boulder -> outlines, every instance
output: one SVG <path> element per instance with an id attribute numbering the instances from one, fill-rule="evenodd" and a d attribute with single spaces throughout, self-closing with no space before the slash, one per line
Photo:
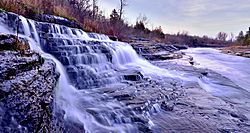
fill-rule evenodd
<path id="1" fill-rule="evenodd" d="M 114 41 L 118 41 L 118 37 L 116 36 L 109 36 L 109 39 Z"/>

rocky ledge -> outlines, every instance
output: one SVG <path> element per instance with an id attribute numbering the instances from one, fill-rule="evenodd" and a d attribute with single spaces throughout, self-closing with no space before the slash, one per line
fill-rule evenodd
<path id="1" fill-rule="evenodd" d="M 74 20 L 70 20 L 66 18 L 52 15 L 44 14 L 36 14 L 31 17 L 30 18 L 37 21 L 42 22 L 54 23 L 56 24 L 63 25 L 74 28 L 80 28 L 80 29 L 82 28 L 79 23 Z"/>
<path id="2" fill-rule="evenodd" d="M 132 47 L 136 50 L 137 53 L 146 59 L 151 61 L 164 60 L 177 59 L 182 58 L 182 54 L 179 50 L 183 49 L 187 49 L 187 47 L 183 46 L 174 45 L 170 45 L 162 43 L 157 43 L 146 41 L 142 42 L 136 42 L 130 43 Z"/>
<path id="3" fill-rule="evenodd" d="M 52 60 L 48 60 L 43 58 L 37 53 L 30 51 L 28 43 L 22 40 L 18 39 L 13 35 L 0 35 L 0 101 L 0 132 L 52 132 L 56 129 L 53 126 L 53 109 L 54 95 L 53 91 L 56 86 L 59 76 L 55 69 L 55 64 Z"/>

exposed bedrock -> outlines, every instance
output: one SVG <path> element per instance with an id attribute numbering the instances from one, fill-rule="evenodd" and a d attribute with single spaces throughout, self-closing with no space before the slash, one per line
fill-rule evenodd
<path id="1" fill-rule="evenodd" d="M 24 41 L 19 40 L 15 36 L 11 35 L 0 35 L 0 96 L 0 123 L 1 125 L 0 132 L 53 132 L 55 131 L 53 114 L 54 90 L 56 86 L 59 75 L 54 68 L 56 68 L 55 63 L 51 60 L 47 60 L 43 58 L 38 54 L 29 50 L 29 45 Z"/>

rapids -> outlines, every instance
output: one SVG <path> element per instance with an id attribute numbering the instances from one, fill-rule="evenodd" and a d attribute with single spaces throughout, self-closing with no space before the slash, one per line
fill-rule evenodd
<path id="1" fill-rule="evenodd" d="M 108 85 L 112 87 L 112 84 L 118 84 L 124 80 L 124 77 L 118 72 L 131 69 L 139 70 L 144 77 L 152 78 L 152 76 L 179 77 L 175 72 L 162 69 L 151 64 L 145 60 L 139 57 L 132 47 L 127 43 L 111 41 L 106 35 L 91 33 L 87 33 L 79 29 L 71 28 L 61 25 L 34 21 L 15 14 L 10 13 L 8 14 L 4 14 L 0 22 L 0 33 L 9 34 L 16 34 L 18 28 L 18 36 L 25 39 L 29 42 L 31 49 L 41 54 L 43 58 L 52 59 L 56 64 L 57 70 L 60 74 L 59 84 L 56 90 L 56 105 L 65 111 L 64 119 L 76 122 L 84 125 L 84 129 L 88 132 L 112 131 L 117 132 L 136 132 L 138 129 L 136 125 L 131 122 L 130 118 L 126 118 L 127 111 L 123 111 L 123 105 L 115 100 L 106 101 L 102 101 L 106 96 L 101 94 L 95 93 L 93 88 L 97 88 Z M 18 17 L 14 22 L 10 22 L 8 19 L 9 15 Z M 90 112 L 100 112 L 100 116 L 98 116 L 99 121 Z M 149 127 L 154 125 L 149 119 L 148 124 Z M 148 120 L 150 116 L 146 113 L 144 117 Z M 136 115 L 131 112 L 130 115 Z M 79 73 L 83 73 L 80 76 Z"/>

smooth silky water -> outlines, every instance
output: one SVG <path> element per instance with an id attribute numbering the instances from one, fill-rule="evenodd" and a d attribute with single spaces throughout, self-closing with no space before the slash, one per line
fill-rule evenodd
<path id="1" fill-rule="evenodd" d="M 138 128 L 128 119 L 124 122 L 125 115 L 123 109 L 123 105 L 115 100 L 103 101 L 100 99 L 105 99 L 106 95 L 95 93 L 93 88 L 91 89 L 82 89 L 80 90 L 74 87 L 71 83 L 64 66 L 59 60 L 50 54 L 46 53 L 41 45 L 42 38 L 40 38 L 37 29 L 37 25 L 42 24 L 46 24 L 48 23 L 43 23 L 24 18 L 23 16 L 18 16 L 21 25 L 19 25 L 21 31 L 18 36 L 25 39 L 29 42 L 31 50 L 35 51 L 41 54 L 44 58 L 53 60 L 56 64 L 57 71 L 60 73 L 59 83 L 56 92 L 56 105 L 65 111 L 64 119 L 80 123 L 84 125 L 84 130 L 91 133 L 96 132 L 137 132 Z M 96 50 L 86 45 L 86 48 L 90 54 L 84 55 L 80 53 L 81 49 L 80 45 L 76 45 L 77 51 L 76 61 L 69 60 L 69 67 L 74 67 L 76 64 L 87 69 L 96 75 L 104 69 L 106 73 L 105 74 L 115 75 L 117 70 L 132 69 L 140 70 L 145 77 L 159 76 L 172 77 L 178 77 L 177 73 L 165 70 L 152 65 L 145 60 L 140 58 L 129 44 L 121 42 L 112 42 L 107 36 L 93 33 L 87 33 L 81 30 L 67 27 L 55 24 L 50 24 L 50 29 L 49 33 L 55 38 L 62 38 L 64 43 L 63 45 L 69 47 L 77 40 L 88 42 L 101 42 L 100 46 L 103 45 L 108 49 L 109 49 L 112 55 L 112 61 L 109 62 L 107 58 L 101 53 L 96 52 Z M 0 20 L 0 33 L 9 34 L 16 34 L 16 32 L 13 28 L 6 25 L 5 20 Z M 111 85 L 122 81 L 122 77 L 111 77 L 107 76 L 101 83 Z M 90 114 L 88 110 L 99 112 L 107 112 L 100 115 L 98 122 L 94 116 Z M 95 81 L 88 80 L 85 84 L 92 85 Z M 153 126 L 154 124 L 149 120 L 148 125 Z M 111 114 L 115 114 L 115 118 L 110 117 Z M 150 116 L 148 115 L 144 115 L 149 119 Z"/>
<path id="2" fill-rule="evenodd" d="M 208 92 L 216 96 L 221 98 L 230 103 L 234 103 L 235 105 L 239 107 L 239 111 L 243 113 L 249 120 L 250 118 L 250 113 L 249 115 L 250 107 L 250 101 L 249 103 L 250 95 L 250 68 L 249 70 L 250 63 L 250 59 L 248 58 L 237 56 L 230 55 L 222 53 L 217 49 L 211 48 L 191 48 L 182 51 L 188 56 L 192 56 L 195 63 L 195 65 L 193 66 L 200 68 L 204 68 L 212 70 L 218 73 L 232 81 L 233 82 L 228 84 L 223 81 L 223 79 L 215 81 L 217 80 L 210 79 L 205 77 L 201 78 L 198 82 L 199 82 L 200 86 Z"/>

